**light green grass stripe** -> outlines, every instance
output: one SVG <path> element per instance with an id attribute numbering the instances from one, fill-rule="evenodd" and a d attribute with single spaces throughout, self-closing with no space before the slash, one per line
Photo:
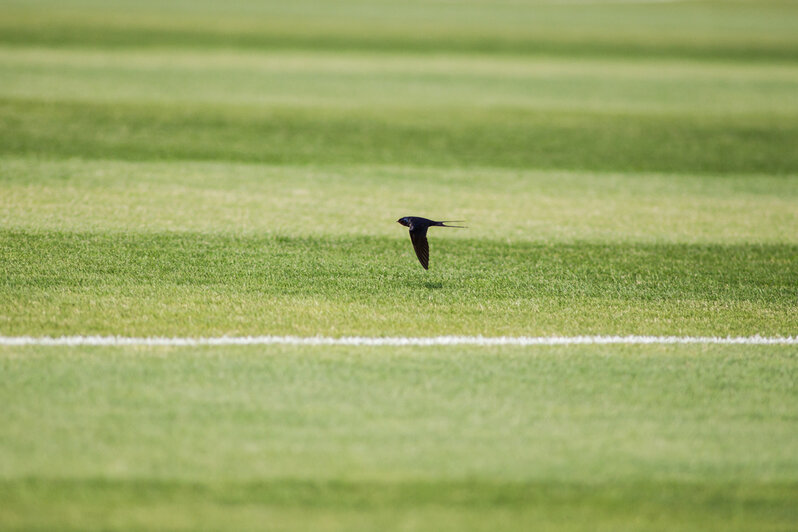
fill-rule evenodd
<path id="1" fill-rule="evenodd" d="M 798 108 L 798 68 L 791 65 L 672 60 L 572 58 L 406 53 L 259 51 L 156 49 L 114 50 L 0 47 L 0 97 L 5 98 L 113 103 L 118 102 L 140 103 L 329 106 L 349 108 L 445 107 L 542 109 L 656 113 L 678 112 L 702 115 L 795 114 Z"/>
<path id="2" fill-rule="evenodd" d="M 441 346 L 437 348 L 322 346 L 112 347 L 0 347 L 0 363 L 5 377 L 0 383 L 0 477 L 7 479 L 141 479 L 206 483 L 275 481 L 284 480 L 380 482 L 486 480 L 503 483 L 531 482 L 589 484 L 665 482 L 734 485 L 795 482 L 798 468 L 794 451 L 796 349 L 790 346 L 702 345 L 516 347 Z"/>
<path id="3" fill-rule="evenodd" d="M 0 158 L 0 225 L 8 229 L 39 232 L 50 231 L 149 233 L 172 231 L 254 236 L 331 237 L 373 236 L 404 239 L 404 229 L 394 222 L 401 215 L 412 214 L 468 220 L 468 230 L 432 234 L 451 239 L 462 238 L 545 243 L 593 242 L 602 243 L 798 244 L 798 176 L 613 173 L 512 170 L 484 167 L 441 169 L 406 166 L 343 165 L 331 166 L 293 166 L 180 161 L 152 162 L 45 160 L 30 158 Z M 339 223 L 344 211 L 350 224 Z"/>
<path id="4" fill-rule="evenodd" d="M 34 528 L 197 529 L 262 528 L 264 522 L 280 522 L 286 531 L 317 523 L 325 530 L 391 528 L 403 523 L 412 528 L 477 530 L 528 523 L 553 529 L 660 530 L 749 530 L 789 528 L 796 516 L 795 389 L 796 352 L 792 346 L 650 345 L 646 346 L 448 347 L 420 350 L 415 347 L 354 348 L 346 346 L 110 347 L 0 347 L 0 479 L 0 521 L 3 529 Z"/>

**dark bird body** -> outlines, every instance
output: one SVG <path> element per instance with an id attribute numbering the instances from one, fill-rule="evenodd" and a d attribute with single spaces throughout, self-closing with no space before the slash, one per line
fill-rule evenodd
<path id="1" fill-rule="evenodd" d="M 420 217 L 409 216 L 398 219 L 397 223 L 409 228 L 410 237 L 416 254 L 423 268 L 427 271 L 429 262 L 429 249 L 427 237 L 427 231 L 429 227 L 439 226 L 442 227 L 452 227 L 461 228 L 464 226 L 456 226 L 444 225 L 452 221 L 436 221 Z"/>

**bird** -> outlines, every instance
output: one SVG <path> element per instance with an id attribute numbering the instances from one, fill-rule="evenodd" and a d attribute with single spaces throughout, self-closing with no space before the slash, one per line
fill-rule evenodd
<path id="1" fill-rule="evenodd" d="M 410 237 L 416 254 L 422 266 L 425 270 L 429 270 L 429 249 L 427 237 L 427 231 L 429 227 L 439 226 L 441 227 L 464 228 L 463 226 L 444 225 L 447 223 L 459 223 L 463 221 L 436 221 L 421 217 L 411 216 L 406 216 L 397 220 L 398 223 L 409 228 Z"/>

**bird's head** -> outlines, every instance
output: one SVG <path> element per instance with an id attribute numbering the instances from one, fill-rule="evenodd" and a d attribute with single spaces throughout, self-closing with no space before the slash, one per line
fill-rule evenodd
<path id="1" fill-rule="evenodd" d="M 397 224 L 398 223 L 406 227 L 410 225 L 410 223 L 406 216 L 397 220 Z"/>

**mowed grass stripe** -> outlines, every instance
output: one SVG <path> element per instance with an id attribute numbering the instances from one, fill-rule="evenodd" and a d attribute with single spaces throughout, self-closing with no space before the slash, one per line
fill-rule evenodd
<path id="1" fill-rule="evenodd" d="M 109 48 L 150 46 L 163 47 L 346 50 L 531 54 L 654 57 L 795 62 L 798 57 L 798 42 L 795 37 L 797 8 L 788 2 L 677 2 L 666 4 L 591 3 L 585 4 L 542 2 L 473 2 L 455 5 L 441 3 L 365 4 L 358 2 L 337 2 L 328 5 L 316 2 L 293 3 L 290 7 L 270 2 L 227 5 L 192 4 L 192 10 L 185 10 L 182 5 L 142 4 L 132 8 L 122 3 L 83 2 L 64 7 L 60 2 L 50 1 L 29 5 L 0 5 L 0 43 Z"/>
<path id="2" fill-rule="evenodd" d="M 438 166 L 482 166 L 608 170 L 720 172 L 788 174 L 798 172 L 798 122 L 792 116 L 739 116 L 731 117 L 523 111 L 516 109 L 503 110 L 402 108 L 349 111 L 332 108 L 248 107 L 244 106 L 101 104 L 7 100 L 0 102 L 0 153 L 12 155 L 124 159 L 128 160 L 183 159 L 246 161 L 290 164 L 375 163 Z"/>
<path id="3" fill-rule="evenodd" d="M 0 347 L 0 361 L 5 378 L 0 385 L 2 431 L 0 470 L 4 479 L 142 479 L 216 484 L 297 479 L 352 482 L 459 481 L 469 479 L 508 483 L 578 484 L 684 482 L 719 486 L 793 482 L 798 462 L 791 446 L 796 426 L 794 376 L 797 361 L 794 346 L 659 346 L 447 347 L 420 350 L 414 347 L 278 346 L 180 347 Z"/>
<path id="4" fill-rule="evenodd" d="M 333 294 L 339 291 L 362 297 L 373 292 L 375 285 L 357 286 L 371 275 L 375 281 L 426 279 L 413 261 L 412 247 L 403 233 L 392 239 L 371 237 L 335 238 L 240 237 L 217 235 L 171 234 L 138 235 L 81 233 L 34 233 L 2 231 L 5 282 L 7 287 L 111 286 L 128 282 L 147 282 L 184 285 L 230 284 L 243 288 L 251 282 L 260 293 Z M 653 300 L 669 295 L 686 298 L 719 299 L 754 301 L 789 301 L 798 282 L 798 245 L 582 244 L 533 244 L 461 239 L 448 241 L 441 237 L 435 243 L 432 265 L 437 267 L 440 281 L 457 278 L 481 290 L 472 297 L 514 297 L 514 292 L 554 296 L 586 297 L 612 295 L 634 300 Z M 481 279 L 468 280 L 470 273 L 481 272 Z"/>
<path id="5" fill-rule="evenodd" d="M 649 530 L 707 531 L 723 523 L 723 531 L 740 531 L 789 529 L 797 518 L 792 502 L 798 495 L 798 487 L 792 483 L 753 483 L 722 485 L 707 483 L 658 483 L 600 484 L 502 483 L 476 480 L 459 482 L 327 482 L 286 480 L 270 482 L 213 484 L 135 480 L 64 480 L 25 479 L 0 481 L 0 496 L 5 501 L 0 511 L 0 522 L 6 530 L 52 528 L 64 531 L 87 531 L 114 528 L 148 528 L 156 521 L 172 530 L 261 530 L 262 522 L 279 523 L 279 530 L 388 530 L 410 528 L 414 530 L 488 531 L 548 525 L 562 531 L 596 529 L 596 523 L 610 524 L 614 531 L 637 531 L 644 522 Z M 40 511 L 44 500 L 49 511 Z"/>
<path id="6" fill-rule="evenodd" d="M 0 98 L 119 103 L 278 105 L 321 107 L 327 105 L 351 109 L 367 107 L 428 107 L 507 108 L 578 111 L 715 114 L 728 115 L 798 113 L 798 67 L 783 64 L 707 61 L 529 57 L 482 54 L 438 54 L 319 51 L 271 51 L 152 49 L 109 50 L 26 47 L 0 47 Z"/>
<path id="7" fill-rule="evenodd" d="M 795 245 L 577 244 L 554 245 L 440 238 L 432 244 L 432 272 L 420 270 L 405 234 L 392 238 L 328 238 L 246 237 L 181 234 L 109 235 L 90 233 L 35 233 L 8 231 L 2 233 L 3 289 L 0 329 L 5 335 L 118 334 L 126 336 L 202 336 L 267 334 L 397 336 L 433 336 L 443 334 L 532 336 L 602 334 L 745 336 L 792 336 L 798 329 L 798 319 L 794 312 L 795 288 L 798 284 L 798 249 Z"/>
<path id="8" fill-rule="evenodd" d="M 614 173 L 521 170 L 474 167 L 455 169 L 362 165 L 308 166 L 176 161 L 136 162 L 97 160 L 47 160 L 11 157 L 0 159 L 0 183 L 4 192 L 0 204 L 0 225 L 8 229 L 38 232 L 52 231 L 145 233 L 175 231 L 256 236 L 319 237 L 371 236 L 397 238 L 405 232 L 394 220 L 407 213 L 467 220 L 468 229 L 431 234 L 435 238 L 566 243 L 620 243 L 798 244 L 798 176 Z M 347 223 L 341 223 L 345 211 Z"/>
<path id="9" fill-rule="evenodd" d="M 0 439 L 0 522 L 3 528 L 109 528 L 196 528 L 199 522 L 210 528 L 261 528 L 265 519 L 281 519 L 287 529 L 305 528 L 310 520 L 330 529 L 391 528 L 401 519 L 425 518 L 414 528 L 495 529 L 497 522 L 549 524 L 556 530 L 583 529 L 596 521 L 608 529 L 687 529 L 788 527 L 795 518 L 794 390 L 795 350 L 789 347 L 723 346 L 598 346 L 529 348 L 372 348 L 271 346 L 212 348 L 1 348 L 0 419 L 4 438 Z"/>

